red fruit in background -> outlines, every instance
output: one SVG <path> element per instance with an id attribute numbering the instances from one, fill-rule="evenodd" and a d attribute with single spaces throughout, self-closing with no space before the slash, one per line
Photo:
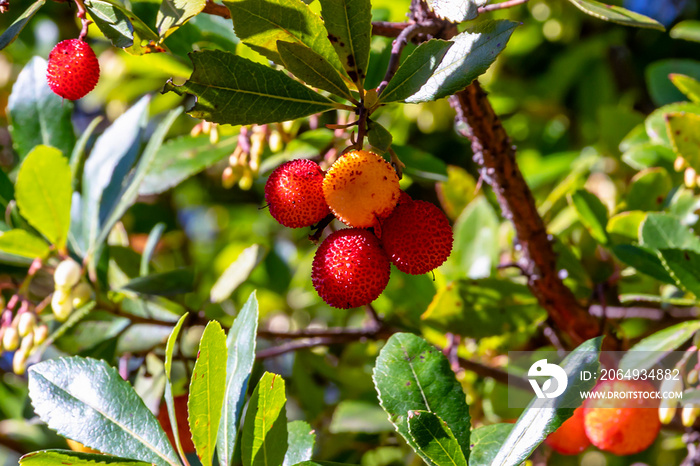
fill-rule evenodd
<path id="1" fill-rule="evenodd" d="M 417 275 L 426 273 L 441 265 L 450 255 L 453 243 L 453 231 L 445 214 L 437 207 L 429 202 L 417 200 L 410 202 L 402 202 L 382 224 L 382 244 L 391 262 L 395 264 L 398 269 L 406 273 Z"/>
<path id="2" fill-rule="evenodd" d="M 656 392 L 655 388 L 650 384 L 644 381 L 626 380 L 607 380 L 597 385 L 593 392 L 617 392 L 618 397 L 609 399 L 587 399 L 584 403 L 584 425 L 586 434 L 592 444 L 601 449 L 619 455 L 628 455 L 638 453 L 648 448 L 655 440 L 661 428 L 658 413 L 659 400 L 642 397 L 644 392 Z M 623 392 L 627 393 L 626 398 L 619 397 Z M 634 395 L 635 391 L 639 394 L 635 399 Z"/>
<path id="3" fill-rule="evenodd" d="M 270 213 L 280 224 L 292 228 L 298 228 L 310 226 L 318 222 L 328 215 L 330 211 L 325 201 L 322 189 L 324 174 L 319 165 L 311 160 L 303 159 L 297 159 L 285 163 L 273 171 L 269 177 L 265 187 L 265 197 L 269 207 Z"/>
<path id="4" fill-rule="evenodd" d="M 57 95 L 70 100 L 80 99 L 92 90 L 98 82 L 100 73 L 98 60 L 94 52 L 86 42 L 78 39 L 70 39 L 58 43 L 49 54 L 47 74 L 48 85 Z"/>
<path id="5" fill-rule="evenodd" d="M 347 309 L 369 304 L 379 296 L 388 283 L 390 272 L 390 264 L 377 237 L 367 230 L 354 228 L 337 231 L 328 236 L 319 247 L 314 258 L 312 269 L 312 282 L 320 297 L 329 305 L 338 308 Z"/>
<path id="6" fill-rule="evenodd" d="M 194 453 L 195 449 L 189 428 L 187 407 L 188 395 L 185 394 L 174 397 L 174 405 L 178 427 L 178 434 L 184 453 Z M 175 449 L 175 441 L 172 428 L 170 422 L 166 404 L 163 402 L 160 407 L 158 418 L 159 423 L 167 435 L 170 442 Z"/>
<path id="7" fill-rule="evenodd" d="M 583 406 L 575 409 L 573 416 L 566 420 L 556 431 L 552 433 L 545 439 L 545 443 L 560 454 L 569 455 L 575 455 L 580 453 L 592 444 L 585 433 Z"/>

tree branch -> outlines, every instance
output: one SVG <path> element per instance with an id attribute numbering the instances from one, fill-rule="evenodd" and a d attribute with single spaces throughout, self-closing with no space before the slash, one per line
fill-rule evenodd
<path id="1" fill-rule="evenodd" d="M 231 17 L 229 9 L 226 6 L 215 3 L 213 0 L 207 0 L 202 12 L 205 13 L 221 17 L 226 19 L 230 19 Z"/>

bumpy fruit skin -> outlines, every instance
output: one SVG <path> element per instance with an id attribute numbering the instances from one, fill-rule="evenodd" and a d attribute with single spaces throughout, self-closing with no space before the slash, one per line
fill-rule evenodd
<path id="1" fill-rule="evenodd" d="M 425 201 L 417 200 L 409 202 L 402 202 L 382 224 L 382 244 L 390 260 L 400 270 L 406 273 L 417 275 L 426 273 L 441 265 L 450 255 L 453 243 L 453 231 L 445 214 L 435 205 Z"/>
<path id="2" fill-rule="evenodd" d="M 62 97 L 71 100 L 78 100 L 94 89 L 99 79 L 100 70 L 97 58 L 91 47 L 84 41 L 77 39 L 70 39 L 58 43 L 49 54 L 47 77 L 48 83 L 53 92 Z"/>
<path id="3" fill-rule="evenodd" d="M 312 282 L 320 297 L 329 305 L 337 308 L 348 309 L 368 304 L 375 300 L 387 285 L 390 273 L 390 263 L 381 247 L 379 240 L 368 230 L 353 228 L 336 231 L 328 236 L 317 250 L 312 267 Z"/>
<path id="4" fill-rule="evenodd" d="M 294 228 L 308 227 L 318 222 L 327 216 L 330 212 L 323 195 L 322 184 L 325 175 L 318 164 L 310 160 L 304 159 L 298 159 L 284 163 L 272 172 L 265 186 L 265 195 L 271 215 L 281 224 L 287 227 Z"/>
<path id="5" fill-rule="evenodd" d="M 340 157 L 329 169 L 323 181 L 323 191 L 326 202 L 335 216 L 344 223 L 352 227 L 367 228 L 376 226 L 379 220 L 388 216 L 397 204 L 400 194 L 399 181 L 395 171 L 388 162 L 378 155 L 372 152 L 362 150 L 349 152 Z"/>
<path id="6" fill-rule="evenodd" d="M 560 454 L 567 455 L 575 455 L 584 451 L 591 443 L 585 433 L 583 408 L 580 407 L 574 410 L 573 416 L 566 420 L 556 431 L 552 433 L 545 439 L 545 443 Z"/>
<path id="7" fill-rule="evenodd" d="M 661 428 L 658 414 L 659 400 L 639 398 L 632 398 L 620 399 L 587 399 L 584 403 L 584 425 L 586 434 L 592 444 L 601 449 L 619 455 L 628 455 L 638 453 L 648 448 L 655 440 Z M 655 388 L 647 382 L 628 380 L 608 380 L 597 385 L 594 391 L 599 392 L 656 392 Z"/>

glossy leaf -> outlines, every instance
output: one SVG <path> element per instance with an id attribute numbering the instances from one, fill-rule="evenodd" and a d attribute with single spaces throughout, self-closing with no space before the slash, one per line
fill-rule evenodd
<path id="1" fill-rule="evenodd" d="M 310 460 L 312 455 L 313 448 L 315 441 L 315 435 L 314 431 L 308 423 L 303 421 L 293 421 L 288 423 L 288 447 L 284 459 L 283 466 L 291 466 L 301 462 Z"/>
<path id="2" fill-rule="evenodd" d="M 691 59 L 670 58 L 658 60 L 652 63 L 646 67 L 645 74 L 647 84 L 647 88 L 652 101 L 656 106 L 660 106 L 686 100 L 685 96 L 673 83 L 671 79 L 672 74 L 680 73 L 700 79 L 700 63 Z"/>
<path id="3" fill-rule="evenodd" d="M 217 454 L 220 466 L 229 466 L 232 462 L 238 436 L 238 429 L 245 399 L 249 378 L 255 359 L 256 338 L 258 323 L 258 304 L 255 292 L 250 295 L 240 311 L 228 333 L 227 342 L 227 357 L 225 394 L 217 440 Z"/>
<path id="4" fill-rule="evenodd" d="M 71 172 L 68 161 L 57 148 L 40 145 L 28 154 L 21 166 L 17 178 L 15 189 L 15 196 L 20 212 L 27 222 L 59 249 L 65 248 L 70 222 L 70 209 L 72 193 Z"/>
<path id="5" fill-rule="evenodd" d="M 495 466 L 517 466 L 527 459 L 534 450 L 549 434 L 553 432 L 567 419 L 573 415 L 573 410 L 581 403 L 580 391 L 592 390 L 596 383 L 595 379 L 587 381 L 580 380 L 579 374 L 585 370 L 596 374 L 600 368 L 599 357 L 602 337 L 598 337 L 582 343 L 559 364 L 565 371 L 568 377 L 568 386 L 563 395 L 555 398 L 538 399 L 534 398 L 515 424 L 491 464 Z"/>
<path id="6" fill-rule="evenodd" d="M 257 52 L 279 65 L 284 65 L 277 50 L 278 41 L 304 44 L 326 59 L 338 70 L 343 69 L 339 59 L 327 37 L 327 33 L 322 20 L 304 3 L 298 0 L 225 0 L 224 4 L 230 9 L 236 35 L 242 42 Z"/>
<path id="7" fill-rule="evenodd" d="M 380 102 L 386 103 L 391 102 L 402 101 L 406 99 L 417 92 L 435 72 L 447 52 L 454 44 L 454 42 L 436 39 L 432 39 L 419 45 L 401 64 L 395 74 L 391 79 L 386 87 L 380 95 Z"/>
<path id="8" fill-rule="evenodd" d="M 247 410 L 243 429 L 241 449 L 243 466 L 277 466 L 283 463 L 288 441 L 288 434 L 287 429 L 285 383 L 281 376 L 267 372 L 261 378 L 250 399 Z"/>
<path id="9" fill-rule="evenodd" d="M 216 144 L 212 144 L 208 135 L 200 136 L 185 136 L 168 140 L 161 145 L 147 171 L 144 179 L 139 188 L 139 195 L 148 195 L 159 194 L 177 185 L 183 181 L 228 156 L 232 153 L 236 146 L 237 138 L 233 137 L 221 141 Z"/>
<path id="10" fill-rule="evenodd" d="M 165 223 L 162 222 L 155 225 L 151 231 L 146 242 L 141 259 L 139 271 L 139 276 L 147 276 L 149 273 L 149 264 L 151 260 L 166 227 Z"/>
<path id="11" fill-rule="evenodd" d="M 379 153 L 383 153 L 387 151 L 391 145 L 393 139 L 391 133 L 384 127 L 375 121 L 369 120 L 368 123 L 368 128 L 367 136 L 369 144 L 375 148 Z"/>
<path id="12" fill-rule="evenodd" d="M 467 461 L 454 435 L 450 429 L 439 416 L 427 411 L 411 411 L 408 415 L 408 422 L 409 432 L 416 446 L 419 450 L 419 455 L 430 465 L 440 466 L 444 465 L 467 466 Z"/>
<path id="13" fill-rule="evenodd" d="M 124 48 L 130 47 L 134 45 L 134 29 L 132 24 L 124 10 L 110 2 L 101 0 L 85 0 L 85 6 L 95 24 L 100 30 L 112 43 L 115 47 Z"/>
<path id="14" fill-rule="evenodd" d="M 427 456 L 421 452 L 410 434 L 408 418 L 410 411 L 429 411 L 440 417 L 452 431 L 466 458 L 469 454 L 469 442 L 470 416 L 464 393 L 452 370 L 446 357 L 436 348 L 415 334 L 397 333 L 390 337 L 378 356 L 374 370 L 373 378 L 382 408 L 388 413 L 389 419 L 407 442 L 424 460 L 428 461 Z"/>
<path id="15" fill-rule="evenodd" d="M 689 102 L 678 102 L 663 106 L 655 110 L 646 118 L 645 123 L 646 132 L 652 143 L 666 145 L 670 145 L 670 140 L 668 134 L 666 119 L 667 114 L 687 112 L 688 113 L 700 114 L 700 105 Z"/>
<path id="16" fill-rule="evenodd" d="M 440 17 L 448 20 L 451 22 L 462 22 L 476 18 L 478 14 L 478 8 L 484 6 L 489 0 L 428 0 L 427 3 L 431 10 L 432 10 Z"/>
<path id="17" fill-rule="evenodd" d="M 700 240 L 690 228 L 680 223 L 680 221 L 677 217 L 663 213 L 649 213 L 640 228 L 640 241 L 643 246 L 654 249 L 686 249 L 695 251 L 700 253 Z"/>
<path id="18" fill-rule="evenodd" d="M 348 99 L 353 98 L 349 90 L 336 68 L 333 67 L 327 59 L 320 55 L 304 44 L 279 41 L 277 45 L 278 50 L 285 67 L 298 78 L 309 85 L 329 92 L 332 94 Z"/>
<path id="19" fill-rule="evenodd" d="M 329 427 L 331 433 L 360 433 L 374 434 L 393 431 L 393 427 L 382 408 L 375 403 L 353 400 L 344 400 L 339 403 L 334 412 Z"/>
<path id="20" fill-rule="evenodd" d="M 242 124 L 260 124 L 285 121 L 333 109 L 335 105 L 332 101 L 287 76 L 284 72 L 259 64 L 230 53 L 213 50 L 200 51 L 189 54 L 194 66 L 194 71 L 190 79 L 181 86 L 176 86 L 169 82 L 164 89 L 181 95 L 187 93 L 195 96 L 197 101 L 193 108 L 189 110 L 190 115 L 212 122 L 235 125 Z"/>
<path id="21" fill-rule="evenodd" d="M 10 26 L 5 29 L 0 37 L 0 50 L 2 50 L 13 42 L 29 21 L 40 8 L 44 5 L 46 0 L 37 0 L 29 6 Z"/>
<path id="22" fill-rule="evenodd" d="M 684 20 L 675 25 L 671 30 L 669 34 L 672 38 L 688 40 L 689 41 L 700 42 L 700 21 L 696 20 Z"/>
<path id="23" fill-rule="evenodd" d="M 355 82 L 358 89 L 362 89 L 368 69 L 372 23 L 372 17 L 370 0 L 320 0 L 321 11 L 328 37 L 334 48 L 347 75 Z"/>
<path id="24" fill-rule="evenodd" d="M 168 37 L 173 32 L 203 10 L 206 4 L 206 0 L 163 0 L 160 6 L 156 20 L 156 25 L 158 32 L 162 38 Z"/>
<path id="25" fill-rule="evenodd" d="M 667 133 L 672 145 L 673 149 L 677 156 L 684 158 L 687 163 L 697 171 L 700 170 L 700 115 L 696 114 L 683 112 L 684 113 L 671 113 L 666 115 Z"/>
<path id="26" fill-rule="evenodd" d="M 608 233 L 613 239 L 613 241 L 621 242 L 623 237 L 625 242 L 638 242 L 640 225 L 646 217 L 646 212 L 634 210 L 636 211 L 629 211 L 621 212 L 611 217 L 608 222 L 606 229 Z"/>
<path id="27" fill-rule="evenodd" d="M 40 258 L 44 258 L 50 253 L 50 247 L 43 239 L 39 238 L 25 230 L 17 229 L 13 229 L 0 234 L 0 252 L 11 255 L 31 259 Z"/>
<path id="28" fill-rule="evenodd" d="M 622 160 L 633 168 L 640 170 L 653 167 L 664 166 L 671 167 L 676 157 L 672 149 L 665 145 L 649 142 L 635 145 L 625 151 L 622 156 Z"/>
<path id="29" fill-rule="evenodd" d="M 484 21 L 451 39 L 454 45 L 450 47 L 437 68 L 423 86 L 415 93 L 406 99 L 406 102 L 415 103 L 436 100 L 453 94 L 464 89 L 475 79 L 486 71 L 506 45 L 517 24 L 506 20 Z"/>
<path id="30" fill-rule="evenodd" d="M 226 335 L 217 321 L 210 321 L 206 327 L 200 341 L 198 355 L 192 375 L 189 389 L 188 408 L 188 420 L 193 442 L 202 465 L 210 465 L 213 457 L 225 394 L 226 378 Z"/>
<path id="31" fill-rule="evenodd" d="M 582 11 L 596 18 L 628 26 L 657 29 L 662 31 L 666 29 L 660 23 L 653 19 L 643 15 L 615 5 L 606 4 L 593 0 L 568 0 Z"/>
<path id="32" fill-rule="evenodd" d="M 242 251 L 236 259 L 230 264 L 213 285 L 210 291 L 210 298 L 211 302 L 218 303 L 222 302 L 229 298 L 234 291 L 248 278 L 250 274 L 265 256 L 265 251 L 259 244 L 253 244 Z"/>
<path id="33" fill-rule="evenodd" d="M 661 210 L 667 197 L 671 191 L 673 186 L 672 179 L 666 169 L 659 167 L 643 170 L 638 173 L 632 178 L 627 197 L 627 208 L 632 210 L 653 211 Z"/>
<path id="34" fill-rule="evenodd" d="M 158 465 L 179 465 L 179 460 L 157 420 L 151 413 L 129 383 L 123 380 L 116 370 L 102 361 L 77 357 L 47 360 L 29 367 L 29 394 L 35 411 L 46 424 L 61 435 L 108 454 L 149 462 Z"/>
<path id="35" fill-rule="evenodd" d="M 190 268 L 182 268 L 166 272 L 153 274 L 141 277 L 134 278 L 121 287 L 123 289 L 128 290 L 143 294 L 150 295 L 166 296 L 187 293 L 194 291 L 194 271 Z"/>
<path id="36" fill-rule="evenodd" d="M 85 453 L 68 450 L 44 450 L 32 452 L 21 457 L 19 462 L 20 466 L 64 466 L 68 465 L 77 466 L 96 466 L 100 465 L 115 466 L 147 466 L 151 463 L 142 462 L 137 460 L 92 453 Z"/>
<path id="37" fill-rule="evenodd" d="M 471 202 L 463 211 L 454 224 L 454 245 L 452 253 L 446 265 L 450 270 L 454 270 L 454 277 L 465 274 L 470 278 L 480 278 L 489 277 L 498 263 L 499 246 L 498 241 L 498 232 L 500 221 L 496 213 L 485 197 L 481 196 Z"/>
<path id="38" fill-rule="evenodd" d="M 64 100 L 50 89 L 46 80 L 46 72 L 48 64 L 45 60 L 39 57 L 33 57 L 22 70 L 14 84 L 8 100 L 7 109 L 10 122 L 10 130 L 14 149 L 22 160 L 36 146 L 41 144 L 55 147 L 65 154 L 69 154 L 75 142 L 75 136 L 71 120 L 74 105 L 72 101 Z"/>
<path id="39" fill-rule="evenodd" d="M 691 250 L 667 249 L 660 249 L 659 254 L 664 266 L 675 280 L 677 285 L 682 289 L 692 293 L 697 297 L 700 297 L 700 254 Z"/>
<path id="40" fill-rule="evenodd" d="M 164 369 L 166 379 L 164 397 L 173 435 L 175 441 L 175 445 L 182 459 L 185 455 L 179 434 L 178 421 L 172 390 L 172 369 L 173 355 L 180 331 L 188 314 L 184 314 L 174 327 L 167 341 L 165 350 Z"/>
<path id="41" fill-rule="evenodd" d="M 700 81 L 684 74 L 673 73 L 673 74 L 668 75 L 673 84 L 690 100 L 696 103 L 700 103 Z"/>
<path id="42" fill-rule="evenodd" d="M 665 283 L 671 284 L 675 284 L 675 280 L 671 277 L 659 258 L 656 253 L 648 248 L 638 246 L 630 244 L 616 245 L 612 247 L 612 252 L 619 260 L 641 272 Z"/>
<path id="43" fill-rule="evenodd" d="M 472 447 L 469 459 L 469 466 L 491 466 L 494 459 L 500 449 L 502 444 L 512 429 L 514 424 L 503 423 L 485 426 L 472 430 L 470 439 Z"/>
<path id="44" fill-rule="evenodd" d="M 643 370 L 651 368 L 658 362 L 664 358 L 666 354 L 677 349 L 687 342 L 700 328 L 700 321 L 696 320 L 679 323 L 659 331 L 645 338 L 636 344 L 628 351 L 624 354 L 620 362 L 619 367 L 624 371 L 628 369 L 636 369 Z"/>
<path id="45" fill-rule="evenodd" d="M 583 189 L 580 189 L 570 195 L 569 199 L 571 204 L 577 212 L 579 219 L 586 229 L 596 241 L 602 244 L 607 244 L 608 240 L 606 229 L 608 218 L 608 214 L 607 209 L 597 196 Z"/>

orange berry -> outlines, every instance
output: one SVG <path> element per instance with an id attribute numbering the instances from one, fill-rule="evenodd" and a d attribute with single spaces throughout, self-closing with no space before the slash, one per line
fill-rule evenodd
<path id="1" fill-rule="evenodd" d="M 453 231 L 445 214 L 437 207 L 429 202 L 417 200 L 418 201 L 403 202 L 395 208 L 391 215 L 382 224 L 382 244 L 391 262 L 395 264 L 398 269 L 406 273 L 417 275 L 426 273 L 441 265 L 450 255 L 453 243 Z"/>
<path id="2" fill-rule="evenodd" d="M 618 394 L 617 398 L 596 399 L 590 398 L 584 402 L 584 423 L 585 431 L 592 444 L 602 450 L 619 455 L 628 455 L 638 453 L 648 448 L 655 440 L 660 430 L 661 426 L 658 415 L 659 400 L 644 397 L 644 393 L 652 393 L 657 391 L 651 384 L 644 381 L 620 380 L 608 380 L 597 385 L 593 392 L 613 392 Z M 626 393 L 625 398 L 621 398 L 621 393 Z"/>
<path id="3" fill-rule="evenodd" d="M 265 188 L 265 195 L 271 215 L 282 225 L 292 228 L 298 228 L 310 226 L 320 221 L 330 213 L 323 196 L 322 185 L 324 175 L 319 165 L 311 160 L 303 159 L 297 159 L 285 163 L 274 170 L 268 179 Z"/>
<path id="4" fill-rule="evenodd" d="M 399 179 L 391 165 L 378 155 L 372 152 L 362 150 L 348 152 L 339 158 L 331 167 L 326 174 L 323 181 L 323 191 L 326 202 L 335 216 L 344 223 L 350 226 L 361 228 L 368 228 L 378 225 L 378 219 L 386 217 L 390 214 L 398 202 L 400 194 Z"/>
<path id="5" fill-rule="evenodd" d="M 390 270 L 390 263 L 381 247 L 379 240 L 368 230 L 353 228 L 336 231 L 328 236 L 317 250 L 312 267 L 312 282 L 320 297 L 329 305 L 337 308 L 348 309 L 368 304 L 375 300 L 385 288 L 389 280 Z"/>
<path id="6" fill-rule="evenodd" d="M 545 443 L 560 454 L 567 455 L 575 455 L 580 453 L 592 444 L 585 433 L 583 408 L 579 407 L 574 410 L 573 416 L 566 420 L 556 431 L 552 433 L 545 439 Z"/>

